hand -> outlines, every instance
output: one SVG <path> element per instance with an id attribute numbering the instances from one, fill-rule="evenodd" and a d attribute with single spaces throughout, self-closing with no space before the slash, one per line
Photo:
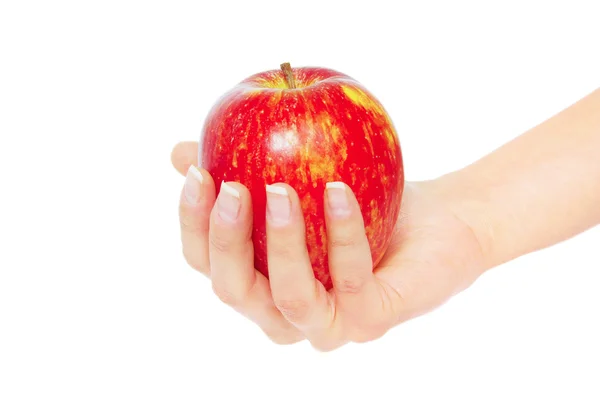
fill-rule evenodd
<path id="1" fill-rule="evenodd" d="M 315 349 L 324 351 L 333 350 L 348 342 L 365 342 L 379 338 L 396 325 L 431 310 L 471 284 L 485 269 L 482 249 L 473 231 L 436 192 L 436 182 L 406 183 L 397 228 L 385 256 L 374 271 L 360 211 L 352 192 L 346 187 L 350 205 L 348 213 L 341 214 L 326 209 L 329 262 L 334 288 L 328 291 L 314 277 L 306 250 L 303 220 L 295 191 L 285 184 L 277 184 L 288 191 L 292 207 L 290 223 L 280 224 L 267 217 L 267 238 L 269 279 L 254 269 L 251 234 L 252 208 L 249 192 L 240 183 L 227 183 L 239 196 L 240 208 L 236 220 L 226 216 L 216 204 L 223 205 L 225 213 L 230 205 L 226 190 L 221 192 L 220 199 L 216 200 L 214 181 L 207 171 L 193 167 L 197 165 L 198 143 L 186 142 L 177 145 L 172 151 L 172 164 L 182 174 L 187 175 L 189 184 L 181 193 L 180 212 L 183 252 L 188 263 L 211 279 L 213 290 L 221 300 L 257 324 L 275 343 L 288 344 L 307 339 Z"/>

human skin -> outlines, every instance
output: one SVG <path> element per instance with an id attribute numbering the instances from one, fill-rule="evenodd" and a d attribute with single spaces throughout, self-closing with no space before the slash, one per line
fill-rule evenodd
<path id="1" fill-rule="evenodd" d="M 183 142 L 176 145 L 171 154 L 173 166 L 186 178 L 179 205 L 183 254 L 190 265 L 210 278 L 214 292 L 221 300 L 257 324 L 277 344 L 287 344 L 307 340 L 318 350 L 330 351 L 350 342 L 363 342 L 375 340 L 400 323 L 432 310 L 472 284 L 484 272 L 518 257 L 563 241 L 600 223 L 600 164 L 597 159 L 600 151 L 600 89 L 596 91 L 471 165 L 433 180 L 406 183 L 400 213 L 392 240 L 382 261 L 373 269 L 361 214 L 353 194 L 343 183 L 333 183 L 324 195 L 330 269 L 334 285 L 328 292 L 315 278 L 307 256 L 303 221 L 295 190 L 282 182 L 267 188 L 267 237 L 269 280 L 254 269 L 251 235 L 252 207 L 247 189 L 239 183 L 229 182 L 216 198 L 213 178 L 197 164 L 198 143 Z"/>

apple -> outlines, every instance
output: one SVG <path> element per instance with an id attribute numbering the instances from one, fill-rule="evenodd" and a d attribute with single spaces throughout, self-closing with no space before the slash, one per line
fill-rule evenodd
<path id="1" fill-rule="evenodd" d="M 306 241 L 315 276 L 328 289 L 332 288 L 332 281 L 329 273 L 327 253 L 328 246 L 324 216 L 324 190 L 327 182 L 342 181 L 352 189 L 360 206 L 375 268 L 383 256 L 388 246 L 398 218 L 404 185 L 404 173 L 401 149 L 395 128 L 388 114 L 380 102 L 361 84 L 347 75 L 330 69 L 314 67 L 291 68 L 289 63 L 283 63 L 280 69 L 257 73 L 240 82 L 217 101 L 209 112 L 202 129 L 199 150 L 199 162 L 214 178 L 218 192 L 223 181 L 235 181 L 244 184 L 250 191 L 253 204 L 253 233 L 255 268 L 268 278 L 265 220 L 266 208 L 266 184 L 285 182 L 295 189 L 300 198 L 306 226 Z"/>

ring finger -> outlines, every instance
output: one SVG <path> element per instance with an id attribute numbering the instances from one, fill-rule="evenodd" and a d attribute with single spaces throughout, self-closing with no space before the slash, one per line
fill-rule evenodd
<path id="1" fill-rule="evenodd" d="M 254 268 L 254 255 L 252 237 L 252 207 L 250 193 L 244 186 L 238 183 L 227 183 L 223 182 L 210 217 L 210 225 L 208 239 L 208 253 L 211 269 L 211 277 L 213 289 L 216 294 L 222 301 L 259 325 L 267 335 L 276 342 L 287 343 L 295 342 L 302 339 L 300 332 L 287 322 L 275 306 L 272 299 L 267 279 Z"/>
<path id="2" fill-rule="evenodd" d="M 334 301 L 321 283 L 315 278 L 305 242 L 305 224 L 297 194 L 288 184 L 267 185 L 267 240 L 269 279 L 275 304 L 289 322 L 301 330 L 314 347 L 323 350 L 329 350 L 342 345 L 340 325 L 336 317 Z"/>

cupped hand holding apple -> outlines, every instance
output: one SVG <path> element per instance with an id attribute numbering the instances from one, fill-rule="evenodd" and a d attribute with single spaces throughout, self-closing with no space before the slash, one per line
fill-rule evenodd
<path id="1" fill-rule="evenodd" d="M 400 217 L 395 221 L 390 243 L 381 261 L 374 270 L 363 224 L 354 195 L 349 189 L 331 188 L 349 200 L 347 208 L 325 202 L 330 268 L 334 286 L 329 291 L 314 277 L 305 241 L 305 230 L 296 192 L 286 184 L 275 184 L 277 189 L 269 194 L 275 197 L 285 197 L 279 193 L 286 191 L 291 209 L 287 223 L 276 214 L 266 220 L 270 279 L 254 268 L 252 236 L 252 206 L 249 191 L 240 183 L 228 183 L 217 197 L 213 178 L 205 169 L 196 168 L 198 143 L 185 141 L 175 146 L 172 155 L 173 166 L 187 178 L 180 199 L 181 238 L 185 257 L 188 263 L 211 279 L 214 291 L 221 300 L 257 324 L 277 344 L 288 344 L 307 339 L 317 350 L 332 350 L 348 342 L 363 342 L 375 339 L 402 322 L 432 310 L 469 285 L 484 271 L 481 248 L 470 227 L 452 211 L 450 205 L 438 195 L 436 182 L 406 183 Z M 231 218 L 231 209 L 237 209 L 236 202 L 240 202 L 237 217 Z"/>
<path id="2" fill-rule="evenodd" d="M 210 277 L 214 291 L 221 300 L 259 325 L 272 340 L 278 343 L 291 343 L 306 339 L 318 350 L 332 350 L 348 342 L 364 342 L 378 338 L 400 322 L 431 310 L 474 281 L 483 271 L 483 257 L 480 246 L 471 229 L 436 193 L 435 182 L 405 184 L 400 149 L 394 128 L 384 108 L 364 87 L 345 75 L 326 69 L 292 69 L 282 64 L 282 72 L 270 71 L 250 77 L 220 99 L 209 114 L 200 143 L 179 143 L 172 152 L 174 167 L 187 178 L 179 200 L 183 252 L 189 265 Z"/>
<path id="3" fill-rule="evenodd" d="M 316 349 L 331 350 L 347 343 L 375 340 L 397 324 L 435 308 L 476 280 L 485 270 L 565 240 L 599 224 L 600 170 L 595 150 L 600 147 L 599 89 L 479 160 L 459 170 L 430 181 L 405 183 L 400 149 L 395 130 L 382 105 L 355 80 L 331 70 L 315 68 L 293 70 L 285 63 L 280 71 L 270 71 L 250 77 L 220 99 L 209 114 L 200 143 L 180 142 L 171 153 L 174 167 L 187 178 L 179 200 L 183 250 L 187 263 L 209 276 L 219 298 L 258 324 L 276 343 L 291 343 L 307 338 Z"/>

